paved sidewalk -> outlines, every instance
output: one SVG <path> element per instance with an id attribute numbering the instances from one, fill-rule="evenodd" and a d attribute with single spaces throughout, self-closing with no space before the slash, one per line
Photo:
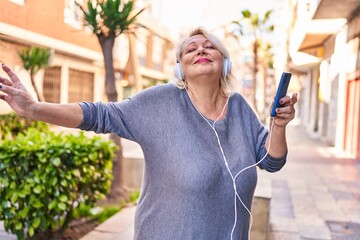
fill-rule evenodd
<path id="1" fill-rule="evenodd" d="M 134 229 L 133 220 L 135 212 L 136 206 L 132 206 L 123 209 L 120 213 L 116 214 L 110 218 L 105 222 L 97 227 L 91 232 L 84 236 L 81 240 L 129 240 L 133 239 L 134 232 L 133 229 Z"/>
<path id="2" fill-rule="evenodd" d="M 304 239 L 323 240 L 351 240 L 360 239 L 360 159 L 355 160 L 347 158 L 336 153 L 333 148 L 327 146 L 319 140 L 311 139 L 300 126 L 289 126 L 288 131 L 288 140 L 289 150 L 288 161 L 284 168 L 279 172 L 274 174 L 263 172 L 259 172 L 259 178 L 270 178 L 272 183 L 272 197 L 270 207 L 271 240 L 300 240 Z"/>

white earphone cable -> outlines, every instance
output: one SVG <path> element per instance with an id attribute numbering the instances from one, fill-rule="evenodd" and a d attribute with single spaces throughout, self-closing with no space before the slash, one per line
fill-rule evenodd
<path id="1" fill-rule="evenodd" d="M 186 87 L 185 89 L 192 104 L 199 114 L 208 124 L 211 127 L 215 134 L 225 165 L 233 183 L 234 193 L 234 224 L 232 228 L 231 235 L 231 240 L 233 240 L 233 234 L 236 227 L 237 221 L 237 203 L 236 199 L 237 197 L 250 216 L 250 223 L 248 236 L 250 240 L 250 233 L 252 225 L 253 219 L 251 211 L 249 209 L 244 203 L 239 195 L 237 191 L 236 180 L 239 175 L 246 170 L 250 168 L 255 167 L 259 164 L 266 158 L 269 153 L 271 145 L 271 136 L 274 123 L 274 119 L 272 117 L 272 124 L 270 128 L 269 135 L 269 142 L 266 153 L 261 160 L 251 165 L 246 167 L 241 170 L 234 176 L 230 170 L 224 151 L 221 144 L 219 136 L 215 128 L 215 125 L 219 119 L 220 119 L 224 112 L 228 104 L 229 100 L 231 96 L 231 93 L 230 93 L 222 110 L 220 114 L 216 120 L 215 120 L 212 125 L 208 120 L 198 109 L 194 103 L 187 89 Z M 229 86 L 225 80 L 225 84 L 226 83 L 228 88 L 230 87 Z"/>

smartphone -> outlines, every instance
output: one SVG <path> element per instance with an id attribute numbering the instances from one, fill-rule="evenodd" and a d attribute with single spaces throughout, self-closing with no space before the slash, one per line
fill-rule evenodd
<path id="1" fill-rule="evenodd" d="M 276 108 L 283 106 L 279 103 L 280 99 L 286 96 L 287 92 L 287 91 L 291 77 L 291 73 L 287 72 L 283 72 L 280 80 L 279 84 L 274 101 L 271 112 L 271 117 L 275 117 L 276 115 Z"/>

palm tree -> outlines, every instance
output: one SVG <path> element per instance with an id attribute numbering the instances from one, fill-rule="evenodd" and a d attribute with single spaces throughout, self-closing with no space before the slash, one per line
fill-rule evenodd
<path id="1" fill-rule="evenodd" d="M 232 21 L 232 23 L 236 25 L 237 28 L 233 32 L 233 34 L 237 39 L 239 35 L 246 35 L 252 38 L 253 63 L 253 68 L 252 72 L 253 78 L 253 104 L 256 111 L 257 111 L 256 90 L 257 86 L 256 85 L 257 76 L 259 63 L 261 62 L 259 59 L 259 48 L 263 40 L 263 34 L 273 32 L 274 28 L 274 25 L 270 23 L 269 19 L 272 13 L 272 10 L 267 11 L 261 18 L 258 13 L 253 13 L 249 10 L 244 10 L 240 12 L 242 16 L 241 16 L 240 20 Z M 249 23 L 251 29 L 247 29 L 243 23 Z M 243 31 L 248 30 L 246 33 Z"/>
<path id="2" fill-rule="evenodd" d="M 39 101 L 45 101 L 44 95 L 42 93 L 39 89 L 35 81 L 34 77 L 37 72 L 48 65 L 51 54 L 50 50 L 49 49 L 34 47 L 30 47 L 32 48 L 25 48 L 17 52 L 22 61 L 23 65 L 24 68 L 29 72 L 31 81 Z"/>
<path id="3" fill-rule="evenodd" d="M 75 1 L 76 5 L 80 8 L 83 13 L 85 24 L 90 27 L 92 31 L 97 37 L 103 53 L 105 69 L 105 88 L 108 101 L 113 102 L 118 101 L 118 96 L 115 84 L 115 76 L 113 62 L 113 48 L 116 37 L 124 33 L 133 33 L 138 25 L 135 23 L 136 17 L 145 9 L 143 9 L 134 14 L 133 0 L 122 3 L 121 0 L 99 0 L 95 2 L 91 0 L 88 0 L 86 9 L 81 5 Z M 113 162 L 113 178 L 108 199 L 128 198 L 128 193 L 123 184 L 122 163 L 123 157 L 120 138 L 111 133 L 110 138 L 120 147 Z"/>

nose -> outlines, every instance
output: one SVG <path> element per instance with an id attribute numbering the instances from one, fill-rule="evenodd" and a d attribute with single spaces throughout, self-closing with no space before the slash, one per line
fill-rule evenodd
<path id="1" fill-rule="evenodd" d="M 198 51 L 198 55 L 202 55 L 207 54 L 206 48 L 202 47 L 199 47 Z"/>

